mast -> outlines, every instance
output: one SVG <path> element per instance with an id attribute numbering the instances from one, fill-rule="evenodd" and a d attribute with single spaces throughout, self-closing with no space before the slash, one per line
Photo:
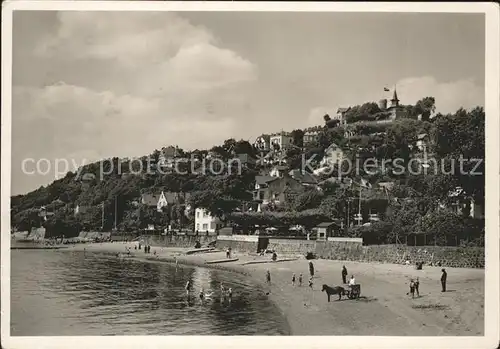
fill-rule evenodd
<path id="1" fill-rule="evenodd" d="M 359 224 L 362 225 L 361 209 L 362 187 L 360 184 L 359 191 L 359 197 L 358 214 Z"/>
<path id="2" fill-rule="evenodd" d="M 117 228 L 117 198 L 115 195 L 115 207 L 114 222 L 114 229 L 116 232 Z"/>

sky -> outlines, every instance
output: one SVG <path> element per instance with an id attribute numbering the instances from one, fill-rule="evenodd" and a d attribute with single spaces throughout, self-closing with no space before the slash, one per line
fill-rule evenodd
<path id="1" fill-rule="evenodd" d="M 334 114 L 338 108 L 390 97 L 383 87 L 396 88 L 402 104 L 411 104 L 426 96 L 435 96 L 437 112 L 447 113 L 484 105 L 485 53 L 484 14 L 399 13 L 361 13 L 167 12 L 15 11 L 13 25 L 12 156 L 12 194 L 23 194 L 56 180 L 55 167 L 74 171 L 81 165 L 111 157 L 132 157 L 150 154 L 155 150 L 173 144 L 185 149 L 207 149 L 229 138 L 254 140 L 259 134 L 322 125 L 324 113 Z"/>

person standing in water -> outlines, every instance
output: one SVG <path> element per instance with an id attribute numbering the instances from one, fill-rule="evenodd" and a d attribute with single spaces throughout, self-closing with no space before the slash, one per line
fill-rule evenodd
<path id="1" fill-rule="evenodd" d="M 342 269 L 342 276 L 343 284 L 346 284 L 347 282 L 347 278 L 346 280 L 348 273 L 348 272 L 345 266 L 345 264 Z"/>
<path id="2" fill-rule="evenodd" d="M 188 296 L 189 296 L 190 291 L 191 287 L 191 280 L 188 280 L 185 287 L 187 297 Z"/>
<path id="3" fill-rule="evenodd" d="M 203 305 L 204 298 L 205 294 L 204 296 L 204 290 L 205 289 L 201 288 L 199 296 L 201 302 Z"/>
<path id="4" fill-rule="evenodd" d="M 228 291 L 228 300 L 231 304 L 232 298 L 232 288 L 229 288 Z"/>
<path id="5" fill-rule="evenodd" d="M 267 270 L 266 277 L 266 282 L 269 284 L 271 284 L 271 275 L 269 270 Z"/>
<path id="6" fill-rule="evenodd" d="M 293 273 L 292 278 L 292 286 L 295 286 L 295 282 L 296 278 L 295 273 Z"/>

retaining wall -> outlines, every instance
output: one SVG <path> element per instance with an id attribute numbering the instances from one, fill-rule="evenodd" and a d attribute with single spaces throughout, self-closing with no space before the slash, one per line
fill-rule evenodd
<path id="1" fill-rule="evenodd" d="M 439 265 L 446 267 L 484 268 L 484 248 L 476 247 L 416 246 L 378 245 L 363 246 L 359 243 L 323 241 L 316 242 L 316 254 L 318 258 L 367 262 L 391 263 L 402 264 L 408 260 L 412 264 L 419 262 L 424 262 L 424 265 Z"/>
<path id="2" fill-rule="evenodd" d="M 152 246 L 173 247 L 189 247 L 193 248 L 198 240 L 202 246 L 205 246 L 212 242 L 216 240 L 216 236 L 205 236 L 207 235 L 200 236 L 188 235 L 184 235 L 150 236 L 144 236 L 141 237 L 144 241 Z"/>
<path id="3" fill-rule="evenodd" d="M 243 252 L 256 253 L 258 245 L 258 236 L 254 235 L 229 235 L 225 236 L 220 234 L 217 238 L 216 248 L 226 250 L 229 246 L 233 250 Z"/>
<path id="4" fill-rule="evenodd" d="M 308 252 L 314 252 L 316 247 L 316 242 L 308 240 L 286 239 L 276 239 L 270 238 L 267 249 L 276 251 L 280 255 L 304 255 Z"/>

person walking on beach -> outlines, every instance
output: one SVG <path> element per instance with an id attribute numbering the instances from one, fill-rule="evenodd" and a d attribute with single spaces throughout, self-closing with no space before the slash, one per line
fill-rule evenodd
<path id="1" fill-rule="evenodd" d="M 347 280 L 346 280 L 348 273 L 347 268 L 346 270 L 345 264 L 342 269 L 342 276 L 343 284 L 347 284 Z"/>
<path id="2" fill-rule="evenodd" d="M 190 291 L 191 287 L 191 280 L 188 280 L 185 287 L 187 297 L 188 296 L 189 296 Z"/>
<path id="3" fill-rule="evenodd" d="M 418 298 L 419 296 L 419 278 L 417 277 L 414 283 L 415 291 L 417 295 Z"/>
<path id="4" fill-rule="evenodd" d="M 442 268 L 442 274 L 441 279 L 442 291 L 440 292 L 446 292 L 446 285 L 447 277 L 447 273 L 444 268 L 443 270 Z"/>
<path id="5" fill-rule="evenodd" d="M 228 300 L 230 304 L 232 300 L 232 288 L 229 288 L 228 291 Z"/>
<path id="6" fill-rule="evenodd" d="M 229 259 L 230 257 L 230 251 L 228 247 L 226 250 L 226 258 Z"/>
<path id="7" fill-rule="evenodd" d="M 266 277 L 266 282 L 269 284 L 271 284 L 271 275 L 269 270 L 267 270 Z"/>
<path id="8" fill-rule="evenodd" d="M 299 275 L 298 283 L 299 281 L 299 286 L 302 286 L 303 280 L 303 275 L 301 272 Z"/>
<path id="9" fill-rule="evenodd" d="M 312 275 L 309 279 L 309 286 L 312 290 L 313 288 L 313 279 Z"/>
<path id="10" fill-rule="evenodd" d="M 228 249 L 229 258 L 231 258 L 232 253 L 232 249 L 230 246 Z"/>
<path id="11" fill-rule="evenodd" d="M 309 263 L 309 269 L 311 278 L 315 277 L 314 276 L 314 266 L 311 260 Z"/>
<path id="12" fill-rule="evenodd" d="M 295 285 L 296 276 L 295 273 L 293 273 L 292 278 L 292 286 L 296 286 Z"/>

